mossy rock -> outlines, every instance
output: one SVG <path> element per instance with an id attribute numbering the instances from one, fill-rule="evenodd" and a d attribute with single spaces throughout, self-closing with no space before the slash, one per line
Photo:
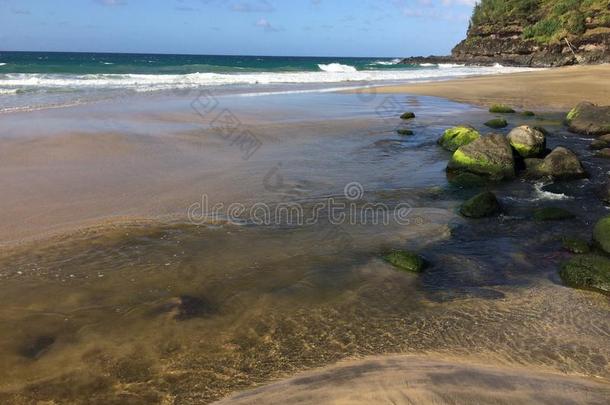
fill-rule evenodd
<path id="1" fill-rule="evenodd" d="M 604 256 L 593 254 L 574 256 L 571 260 L 563 264 L 559 274 L 563 282 L 570 287 L 597 291 L 610 294 L 610 259 Z"/>
<path id="2" fill-rule="evenodd" d="M 463 188 L 479 188 L 484 186 L 488 183 L 486 179 L 478 175 L 471 173 L 466 172 L 452 173 L 448 172 L 448 179 L 449 183 L 455 186 Z"/>
<path id="3" fill-rule="evenodd" d="M 504 128 L 508 126 L 508 122 L 503 118 L 495 118 L 484 123 L 484 125 L 490 127 L 490 128 L 499 129 Z"/>
<path id="4" fill-rule="evenodd" d="M 537 128 L 526 125 L 522 125 L 511 130 L 507 137 L 511 145 L 520 156 L 524 158 L 534 158 L 543 154 L 546 149 L 546 135 L 544 129 Z"/>
<path id="5" fill-rule="evenodd" d="M 447 167 L 448 172 L 458 173 L 461 172 L 467 172 L 482 176 L 490 180 L 495 181 L 514 178 L 515 174 L 515 163 L 512 149 L 505 136 L 495 134 L 481 137 L 466 145 L 462 146 L 455 151 Z"/>
<path id="6" fill-rule="evenodd" d="M 523 111 L 522 114 L 523 116 L 528 117 L 534 117 L 536 114 L 534 112 L 530 111 Z"/>
<path id="7" fill-rule="evenodd" d="M 438 141 L 438 144 L 442 146 L 443 148 L 453 152 L 457 150 L 461 146 L 468 144 L 472 142 L 480 137 L 480 133 L 473 128 L 468 126 L 457 126 L 446 130 L 442 136 Z"/>
<path id="8" fill-rule="evenodd" d="M 408 129 L 399 129 L 396 131 L 398 135 L 405 136 L 410 136 L 414 135 L 414 132 L 412 130 Z"/>
<path id="9" fill-rule="evenodd" d="M 493 216 L 501 212 L 501 207 L 495 195 L 490 192 L 484 192 L 470 199 L 463 204 L 460 209 L 460 213 L 464 216 L 470 218 L 481 218 Z"/>
<path id="10" fill-rule="evenodd" d="M 568 126 L 570 131 L 581 134 L 595 136 L 600 136 L 606 134 L 610 134 L 610 106 L 598 106 L 594 104 L 586 102 L 583 102 L 579 104 L 568 113 L 565 121 Z"/>
<path id="11" fill-rule="evenodd" d="M 588 242 L 581 239 L 570 237 L 564 237 L 562 240 L 562 245 L 563 249 L 575 254 L 585 254 L 590 252 L 590 247 Z"/>
<path id="12" fill-rule="evenodd" d="M 533 216 L 536 221 L 555 221 L 572 219 L 576 218 L 574 214 L 564 209 L 556 207 L 545 207 L 535 211 Z"/>
<path id="13" fill-rule="evenodd" d="M 495 104 L 490 107 L 489 112 L 492 113 L 515 113 L 515 110 L 508 106 L 503 104 Z"/>
<path id="14" fill-rule="evenodd" d="M 406 120 L 412 119 L 415 118 L 415 114 L 412 112 L 404 112 L 400 117 L 401 119 Z"/>
<path id="15" fill-rule="evenodd" d="M 421 273 L 425 268 L 426 264 L 424 259 L 420 256 L 414 253 L 403 251 L 394 251 L 384 256 L 384 260 L 392 265 L 397 268 L 405 271 L 417 273 Z"/>
<path id="16" fill-rule="evenodd" d="M 610 253 L 610 216 L 606 216 L 598 221 L 594 228 L 593 235 L 594 242 L 604 251 L 607 253 Z"/>

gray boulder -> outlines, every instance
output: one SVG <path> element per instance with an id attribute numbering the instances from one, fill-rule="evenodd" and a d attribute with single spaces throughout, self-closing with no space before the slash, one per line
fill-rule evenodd
<path id="1" fill-rule="evenodd" d="M 511 145 L 522 158 L 532 158 L 540 156 L 546 150 L 546 136 L 541 130 L 527 125 L 523 125 L 513 129 L 508 135 L 507 139 Z"/>
<path id="2" fill-rule="evenodd" d="M 566 122 L 570 131 L 577 133 L 586 135 L 599 136 L 607 134 L 610 134 L 610 106 L 600 106 L 587 102 L 583 102 L 579 104 L 569 112 L 566 118 Z"/>
<path id="3" fill-rule="evenodd" d="M 549 177 L 558 180 L 567 180 L 588 177 L 578 157 L 569 149 L 562 147 L 557 147 L 541 162 L 530 159 L 525 163 L 528 168 L 528 176 L 533 177 Z"/>

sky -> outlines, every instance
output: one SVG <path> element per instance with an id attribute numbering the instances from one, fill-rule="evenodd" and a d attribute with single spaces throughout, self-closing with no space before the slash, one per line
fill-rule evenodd
<path id="1" fill-rule="evenodd" d="M 469 18 L 476 0 L 0 0 L 0 50 L 98 52 L 168 53 L 203 54 L 306 56 L 377 56 L 392 57 L 448 54 L 453 46 L 465 37 Z"/>

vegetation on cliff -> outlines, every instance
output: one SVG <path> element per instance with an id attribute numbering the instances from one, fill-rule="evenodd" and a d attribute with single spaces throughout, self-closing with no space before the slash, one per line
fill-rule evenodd
<path id="1" fill-rule="evenodd" d="M 537 42 L 544 44 L 561 41 L 565 38 L 582 35 L 589 29 L 607 28 L 610 23 L 610 2 L 606 0 L 483 0 L 475 6 L 471 25 L 480 27 L 485 25 L 508 24 L 517 24 L 523 27 L 521 36 L 525 39 L 533 39 Z"/>

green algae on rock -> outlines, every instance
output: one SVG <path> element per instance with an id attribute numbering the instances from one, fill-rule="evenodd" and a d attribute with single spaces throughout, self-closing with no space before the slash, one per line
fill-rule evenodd
<path id="1" fill-rule="evenodd" d="M 461 146 L 468 144 L 480 137 L 480 133 L 473 128 L 469 126 L 457 126 L 452 128 L 447 129 L 442 136 L 438 141 L 439 145 L 448 150 L 454 152 Z"/>
<path id="2" fill-rule="evenodd" d="M 546 137 L 544 133 L 541 129 L 535 128 L 527 125 L 523 125 L 511 130 L 507 137 L 508 140 L 511 145 L 522 158 L 534 158 L 540 156 L 546 149 Z"/>
<path id="3" fill-rule="evenodd" d="M 607 294 L 610 293 L 610 259 L 604 256 L 595 254 L 577 255 L 566 263 L 564 263 L 559 273 L 562 280 L 565 284 L 571 287 L 583 289 L 599 291 Z"/>
<path id="4" fill-rule="evenodd" d="M 490 107 L 489 112 L 492 113 L 515 113 L 516 111 L 512 108 L 511 107 L 504 104 L 495 104 Z"/>
<path id="5" fill-rule="evenodd" d="M 511 179 L 515 177 L 514 157 L 511 147 L 507 140 L 503 135 L 493 134 L 492 135 L 481 137 L 466 145 L 462 146 L 455 151 L 448 165 L 447 170 L 453 172 L 468 172 L 488 178 L 495 181 L 506 179 Z"/>
<path id="6" fill-rule="evenodd" d="M 423 271 L 425 267 L 425 260 L 420 256 L 414 253 L 403 251 L 395 251 L 385 255 L 383 259 L 395 267 L 405 271 L 419 273 Z"/>
<path id="7" fill-rule="evenodd" d="M 594 228 L 593 235 L 594 242 L 606 253 L 610 253 L 610 215 L 599 220 L 596 224 Z"/>
<path id="8" fill-rule="evenodd" d="M 600 106 L 587 102 L 582 102 L 572 109 L 566 116 L 566 123 L 570 131 L 581 134 L 595 136 L 610 134 L 610 106 Z"/>
<path id="9" fill-rule="evenodd" d="M 575 218 L 574 214 L 564 209 L 556 207 L 544 207 L 546 208 L 537 209 L 534 213 L 534 219 L 537 221 L 553 221 L 566 220 Z"/>
<path id="10" fill-rule="evenodd" d="M 505 119 L 501 118 L 496 118 L 488 121 L 483 124 L 491 128 L 498 129 L 504 128 L 509 125 L 508 124 L 508 123 Z"/>
<path id="11" fill-rule="evenodd" d="M 401 119 L 406 120 L 412 119 L 415 118 L 415 114 L 412 112 L 404 112 L 400 117 Z"/>
<path id="12" fill-rule="evenodd" d="M 493 216 L 501 212 L 501 207 L 495 195 L 490 192 L 483 192 L 465 202 L 460 209 L 460 213 L 464 216 L 470 218 L 481 218 Z"/>
<path id="13" fill-rule="evenodd" d="M 570 237 L 564 237 L 562 240 L 562 245 L 563 249 L 575 254 L 585 254 L 590 252 L 590 246 L 588 242 L 584 240 L 578 238 Z"/>
<path id="14" fill-rule="evenodd" d="M 396 130 L 397 134 L 404 136 L 410 136 L 414 135 L 414 132 L 412 130 L 408 129 L 398 129 Z"/>
<path id="15" fill-rule="evenodd" d="M 523 111 L 521 114 L 526 117 L 534 117 L 536 114 L 532 111 Z"/>
<path id="16" fill-rule="evenodd" d="M 454 173 L 448 172 L 447 175 L 448 180 L 451 185 L 462 188 L 477 188 L 485 186 L 487 183 L 486 179 L 478 175 L 472 173 L 466 172 L 462 172 Z"/>

